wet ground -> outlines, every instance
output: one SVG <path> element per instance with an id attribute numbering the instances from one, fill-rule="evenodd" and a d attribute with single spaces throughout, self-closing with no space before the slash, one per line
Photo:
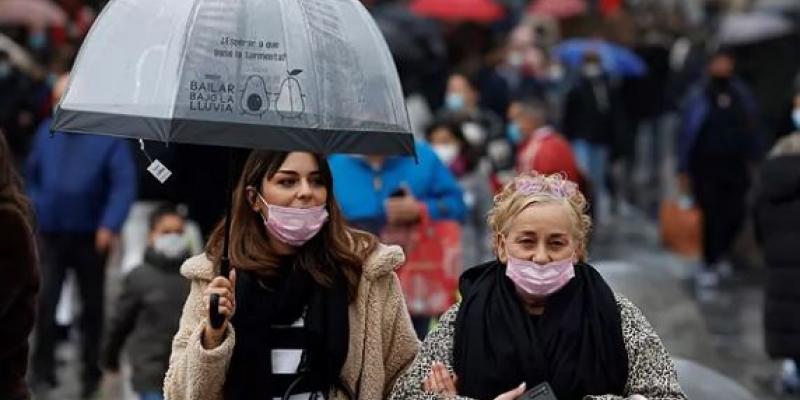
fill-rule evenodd
<path id="1" fill-rule="evenodd" d="M 658 332 L 673 357 L 689 360 L 717 371 L 751 392 L 753 399 L 783 399 L 772 390 L 772 378 L 779 368 L 779 362 L 768 359 L 764 351 L 762 321 L 763 293 L 761 283 L 764 270 L 746 263 L 747 257 L 743 257 L 732 277 L 724 281 L 718 291 L 697 291 L 692 284 L 692 274 L 697 261 L 682 259 L 665 251 L 660 245 L 656 225 L 641 215 L 630 215 L 625 218 L 617 218 L 609 225 L 598 229 L 592 248 L 592 261 L 617 291 L 624 294 L 640 307 Z M 691 382 L 693 377 L 681 376 L 681 380 Z M 745 239 L 739 246 L 749 250 Z"/>

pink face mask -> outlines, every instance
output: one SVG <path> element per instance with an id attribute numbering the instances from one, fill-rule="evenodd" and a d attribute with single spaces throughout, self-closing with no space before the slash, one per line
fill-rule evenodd
<path id="1" fill-rule="evenodd" d="M 261 215 L 267 230 L 279 240 L 284 243 L 294 247 L 299 247 L 301 246 L 317 235 L 327 221 L 329 216 L 325 205 L 307 208 L 296 208 L 275 206 L 268 203 L 259 195 L 259 199 L 265 204 L 268 209 L 268 218 Z"/>
<path id="2" fill-rule="evenodd" d="M 542 265 L 532 261 L 519 259 L 512 257 L 509 253 L 508 258 L 506 275 L 510 278 L 519 289 L 530 295 L 542 297 L 550 295 L 556 292 L 565 286 L 575 276 L 573 259 L 572 257 Z"/>

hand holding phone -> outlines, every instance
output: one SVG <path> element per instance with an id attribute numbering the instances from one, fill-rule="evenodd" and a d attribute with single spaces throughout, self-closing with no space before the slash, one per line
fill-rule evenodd
<path id="1" fill-rule="evenodd" d="M 407 194 L 407 189 L 403 186 L 402 186 L 393 191 L 389 196 L 389 198 L 401 198 L 406 196 Z"/>
<path id="2" fill-rule="evenodd" d="M 398 189 L 391 193 L 388 199 L 385 200 L 385 206 L 387 221 L 390 224 L 406 224 L 415 223 L 419 220 L 421 211 L 420 205 L 406 185 L 401 185 Z"/>
<path id="3" fill-rule="evenodd" d="M 536 386 L 530 390 L 526 392 L 521 396 L 516 399 L 518 400 L 558 400 L 549 384 L 545 382 Z"/>

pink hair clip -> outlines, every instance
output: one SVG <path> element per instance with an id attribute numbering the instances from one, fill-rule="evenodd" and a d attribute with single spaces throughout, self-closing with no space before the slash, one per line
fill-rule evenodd
<path id="1" fill-rule="evenodd" d="M 539 176 L 523 177 L 518 179 L 515 183 L 515 188 L 517 192 L 527 196 L 535 194 L 547 194 L 559 198 L 568 198 L 576 194 L 578 187 L 575 183 L 564 179 L 549 179 L 544 176 L 538 175 Z"/>

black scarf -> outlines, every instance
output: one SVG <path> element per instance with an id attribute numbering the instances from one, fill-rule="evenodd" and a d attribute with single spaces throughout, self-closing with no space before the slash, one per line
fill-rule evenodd
<path id="1" fill-rule="evenodd" d="M 340 372 L 347 356 L 349 335 L 347 290 L 344 278 L 340 276 L 331 288 L 326 288 L 316 283 L 308 273 L 295 267 L 284 266 L 279 276 L 267 280 L 259 278 L 255 273 L 242 271 L 238 274 L 236 292 L 237 310 L 231 322 L 236 330 L 236 342 L 226 380 L 224 397 L 228 400 L 242 400 L 271 398 L 273 380 L 270 345 L 271 326 L 276 325 L 290 325 L 305 314 L 304 321 L 306 339 L 304 360 L 299 369 L 303 376 L 303 387 L 326 392 L 339 383 Z"/>
<path id="2" fill-rule="evenodd" d="M 506 276 L 506 266 L 497 260 L 469 270 L 462 275 L 460 286 L 463 299 L 456 321 L 454 352 L 454 367 L 459 380 L 459 395 L 488 400 L 514 388 L 524 381 L 529 389 L 543 382 L 549 382 L 559 400 L 579 400 L 587 395 L 622 394 L 628 377 L 628 360 L 623 338 L 620 315 L 613 292 L 595 269 L 588 265 L 580 264 L 575 267 L 575 277 L 562 289 L 548 298 L 543 316 L 531 316 L 525 311 L 512 282 Z"/>

